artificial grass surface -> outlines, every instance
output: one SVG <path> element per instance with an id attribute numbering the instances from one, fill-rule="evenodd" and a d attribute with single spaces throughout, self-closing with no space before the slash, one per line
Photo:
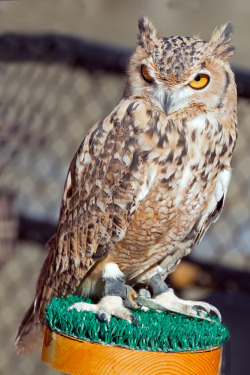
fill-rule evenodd
<path id="1" fill-rule="evenodd" d="M 164 312 L 159 313 L 154 310 L 149 310 L 145 312 L 140 309 L 133 312 L 138 320 L 138 326 L 134 323 L 131 324 L 122 319 L 112 317 L 108 326 L 105 322 L 99 320 L 95 313 L 85 311 L 79 312 L 74 309 L 68 311 L 68 307 L 74 303 L 83 301 L 92 303 L 89 299 L 84 299 L 77 296 L 70 296 L 66 298 L 53 299 L 49 305 L 46 314 L 47 323 L 51 329 L 58 332 L 62 332 L 70 336 L 88 341 L 117 346 L 138 350 L 158 351 L 169 352 L 191 351 L 195 350 L 208 349 L 215 346 L 221 346 L 229 336 L 229 332 L 227 328 L 215 320 L 211 322 L 204 320 L 194 318 L 190 318 L 183 315 Z"/>

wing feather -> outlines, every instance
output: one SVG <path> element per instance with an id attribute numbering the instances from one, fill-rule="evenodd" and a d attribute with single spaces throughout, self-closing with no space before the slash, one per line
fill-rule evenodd
<path id="1" fill-rule="evenodd" d="M 42 322 L 46 305 L 53 297 L 74 293 L 85 275 L 97 261 L 105 257 L 112 248 L 114 244 L 124 238 L 133 209 L 140 199 L 143 177 L 139 179 L 135 175 L 135 170 L 140 172 L 140 176 L 145 175 L 145 158 L 136 151 L 136 144 L 134 114 L 138 106 L 127 100 L 124 104 L 119 106 L 106 118 L 98 123 L 86 136 L 71 163 L 65 185 L 57 231 L 49 243 L 50 251 L 43 267 L 37 285 L 36 306 Z"/>

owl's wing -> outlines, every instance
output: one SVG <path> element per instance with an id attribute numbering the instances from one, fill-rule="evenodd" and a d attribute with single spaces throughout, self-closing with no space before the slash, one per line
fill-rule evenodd
<path id="1" fill-rule="evenodd" d="M 125 235 L 130 216 L 138 203 L 143 197 L 143 190 L 147 181 L 144 158 L 139 152 L 136 143 L 133 108 L 127 104 L 120 108 L 95 126 L 87 135 L 71 163 L 65 185 L 57 231 L 49 243 L 50 251 L 42 269 L 37 286 L 35 305 L 42 321 L 46 304 L 54 297 L 75 293 L 84 276 L 96 262 L 106 256 L 116 242 L 120 241 Z"/>

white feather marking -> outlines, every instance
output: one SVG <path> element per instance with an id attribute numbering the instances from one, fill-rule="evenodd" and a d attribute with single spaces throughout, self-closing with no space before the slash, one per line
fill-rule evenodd
<path id="1" fill-rule="evenodd" d="M 63 199 L 66 203 L 67 195 L 67 194 L 72 185 L 72 181 L 71 174 L 69 171 L 66 182 L 66 187 L 63 195 Z"/>
<path id="2" fill-rule="evenodd" d="M 149 270 L 140 274 L 136 279 L 136 283 L 145 283 L 149 281 L 153 276 L 157 274 L 161 274 L 161 276 L 164 272 L 162 268 L 163 267 L 157 266 L 153 268 L 150 268 L 150 270 Z"/>
<path id="3" fill-rule="evenodd" d="M 88 195 L 90 191 L 89 185 L 86 181 L 85 183 L 85 189 L 87 193 Z"/>
<path id="4" fill-rule="evenodd" d="M 231 173 L 230 170 L 225 169 L 219 174 L 218 179 L 214 193 L 216 201 L 218 202 L 222 197 L 223 195 L 225 196 L 227 192 L 228 187 L 230 182 L 231 177 Z"/>
<path id="5" fill-rule="evenodd" d="M 111 189 L 107 188 L 105 188 L 104 191 L 110 198 L 112 195 Z"/>
<path id="6" fill-rule="evenodd" d="M 144 182 L 141 188 L 141 190 L 138 196 L 136 201 L 136 205 L 138 205 L 140 201 L 144 199 L 146 197 L 150 190 L 152 186 L 154 181 L 157 174 L 157 166 L 153 166 L 155 167 L 151 168 L 144 180 Z"/>
<path id="7" fill-rule="evenodd" d="M 139 180 L 139 178 L 140 180 L 142 176 L 140 172 L 138 171 L 137 171 L 133 173 L 133 177 Z"/>
<path id="8" fill-rule="evenodd" d="M 206 126 L 206 122 L 208 121 L 211 128 L 217 127 L 218 126 L 217 121 L 215 118 L 208 113 L 206 114 L 201 114 L 195 117 L 188 120 L 188 128 L 191 130 L 195 130 L 193 129 L 200 130 L 201 130 L 205 128 Z"/>
<path id="9" fill-rule="evenodd" d="M 188 121 L 188 125 L 190 130 L 197 129 L 204 129 L 206 124 L 206 122 L 205 121 L 207 117 L 206 116 L 202 114 L 203 115 L 199 115 L 193 118 Z"/>
<path id="10" fill-rule="evenodd" d="M 231 175 L 231 174 L 230 170 L 226 169 L 224 169 L 219 175 L 217 181 L 213 194 L 207 206 L 206 210 L 203 211 L 203 218 L 202 223 L 207 217 L 210 213 L 214 211 L 218 203 L 224 195 L 224 199 L 225 198 L 230 181 Z"/>
<path id="11" fill-rule="evenodd" d="M 102 275 L 104 279 L 107 278 L 123 278 L 124 276 L 124 275 L 120 270 L 117 264 L 113 263 L 108 263 L 104 266 L 103 270 Z"/>
<path id="12" fill-rule="evenodd" d="M 95 184 L 96 182 L 96 186 L 98 186 L 101 190 L 102 186 L 102 182 L 98 179 L 97 178 Z"/>
<path id="13" fill-rule="evenodd" d="M 114 159 L 116 159 L 120 161 L 121 161 L 121 157 L 119 153 L 117 151 L 114 155 Z"/>
<path id="14" fill-rule="evenodd" d="M 123 157 L 123 161 L 127 167 L 130 166 L 131 162 L 131 160 L 128 155 L 126 155 Z"/>
<path id="15" fill-rule="evenodd" d="M 86 151 L 84 158 L 84 163 L 89 164 L 91 163 L 92 159 L 89 153 L 87 152 Z"/>
<path id="16" fill-rule="evenodd" d="M 114 199 L 114 204 L 115 204 L 121 208 L 121 209 L 125 210 L 126 208 L 126 203 L 119 202 L 117 199 Z"/>
<path id="17" fill-rule="evenodd" d="M 180 203 L 181 199 L 183 196 L 182 191 L 183 193 L 183 188 L 185 188 L 188 184 L 188 183 L 192 176 L 191 171 L 189 166 L 187 165 L 184 170 L 182 177 L 179 183 L 177 196 L 176 197 L 174 201 L 174 205 L 176 205 L 176 206 Z"/>
<path id="18" fill-rule="evenodd" d="M 96 203 L 99 209 L 103 212 L 105 212 L 105 206 L 102 201 L 101 201 L 97 199 L 97 202 Z"/>

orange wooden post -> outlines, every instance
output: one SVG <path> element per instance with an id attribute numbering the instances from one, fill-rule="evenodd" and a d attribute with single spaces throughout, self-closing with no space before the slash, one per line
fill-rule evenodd
<path id="1" fill-rule="evenodd" d="M 218 375 L 220 366 L 222 349 L 217 347 L 210 350 L 187 352 L 177 352 L 169 353 L 132 350 L 120 347 L 103 345 L 96 343 L 92 343 L 82 340 L 73 338 L 53 331 L 46 325 L 44 333 L 44 338 L 41 357 L 42 361 L 55 368 L 68 374 L 75 375 L 174 375 Z"/>

